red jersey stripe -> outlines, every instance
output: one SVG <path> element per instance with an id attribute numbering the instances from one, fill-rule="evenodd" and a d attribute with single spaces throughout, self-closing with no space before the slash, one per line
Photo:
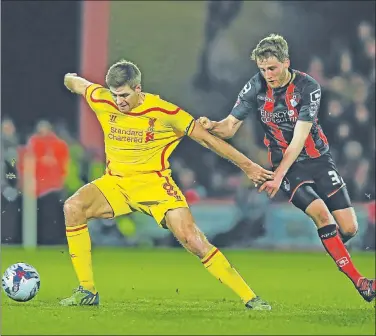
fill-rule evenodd
<path id="1" fill-rule="evenodd" d="M 179 139 L 176 139 L 170 143 L 166 145 L 162 151 L 161 156 L 161 169 L 162 171 L 166 169 L 165 155 L 167 150 L 172 144 L 181 139 L 182 138 L 177 138 Z"/>
<path id="2" fill-rule="evenodd" d="M 315 158 L 320 157 L 321 153 L 320 155 L 319 149 L 318 151 L 316 147 L 311 132 L 308 136 L 308 137 L 305 142 L 305 146 L 306 152 L 311 158 Z"/>
<path id="3" fill-rule="evenodd" d="M 118 108 L 114 102 L 108 100 L 102 99 L 95 99 L 93 96 L 94 92 L 99 89 L 105 89 L 102 87 L 98 87 L 93 90 L 90 96 L 91 101 L 95 103 L 103 103 L 107 104 L 111 106 L 117 110 L 118 110 Z"/>
<path id="4" fill-rule="evenodd" d="M 91 84 L 86 87 L 84 97 L 87 97 L 87 92 L 89 88 L 93 85 L 95 84 Z"/>
<path id="5" fill-rule="evenodd" d="M 182 109 L 178 107 L 176 110 L 170 111 L 172 110 L 167 110 L 160 107 L 153 107 L 146 110 L 139 112 L 133 112 L 125 113 L 125 114 L 133 116 L 137 116 L 146 114 L 150 112 L 157 111 L 170 115 L 173 115 L 178 113 L 178 112 Z"/>
<path id="6" fill-rule="evenodd" d="M 291 98 L 293 97 L 295 89 L 296 86 L 292 83 L 290 83 L 286 90 L 285 101 L 287 108 L 288 106 L 288 111 L 294 111 L 294 115 L 290 116 L 296 118 L 298 117 L 298 113 L 296 108 L 291 104 L 290 99 Z"/>

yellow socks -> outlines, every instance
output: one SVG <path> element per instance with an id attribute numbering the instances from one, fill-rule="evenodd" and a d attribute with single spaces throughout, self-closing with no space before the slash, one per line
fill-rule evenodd
<path id="1" fill-rule="evenodd" d="M 92 268 L 91 251 L 91 242 L 88 229 L 87 224 L 83 224 L 78 226 L 70 227 L 66 227 L 66 234 L 68 242 L 69 247 L 69 251 L 73 265 L 81 286 L 90 291 L 96 293 L 94 284 Z"/>
<path id="2" fill-rule="evenodd" d="M 201 261 L 207 270 L 222 283 L 223 283 L 229 287 L 241 298 L 244 303 L 246 303 L 253 298 L 257 296 L 250 288 L 239 274 L 231 265 L 222 253 L 214 246 Z"/>
<path id="3" fill-rule="evenodd" d="M 75 227 L 67 227 L 66 232 L 69 247 L 69 251 L 73 265 L 81 286 L 90 291 L 96 292 L 94 284 L 91 257 L 91 242 L 88 229 L 87 224 L 83 224 Z M 223 254 L 214 246 L 201 261 L 207 270 L 217 279 L 229 287 L 246 303 L 253 298 L 257 296 L 250 288 L 239 274 L 230 264 Z"/>

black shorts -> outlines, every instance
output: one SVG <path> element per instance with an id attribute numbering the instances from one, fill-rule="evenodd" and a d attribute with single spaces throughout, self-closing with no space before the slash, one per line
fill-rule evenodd
<path id="1" fill-rule="evenodd" d="M 281 188 L 288 196 L 290 203 L 293 199 L 295 193 L 299 187 L 305 184 L 312 184 L 312 186 L 317 195 L 325 201 L 327 199 L 339 190 L 345 186 L 343 179 L 338 172 L 334 161 L 330 153 L 327 153 L 318 158 L 300 161 L 293 164 L 282 181 Z"/>

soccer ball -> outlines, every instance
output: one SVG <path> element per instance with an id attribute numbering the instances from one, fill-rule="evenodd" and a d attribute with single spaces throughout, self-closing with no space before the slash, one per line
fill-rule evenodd
<path id="1" fill-rule="evenodd" d="M 23 302 L 28 301 L 35 297 L 39 290 L 40 286 L 40 277 L 36 269 L 32 266 L 28 264 L 24 263 L 16 263 L 7 268 L 2 278 L 2 287 L 8 297 L 16 301 Z"/>

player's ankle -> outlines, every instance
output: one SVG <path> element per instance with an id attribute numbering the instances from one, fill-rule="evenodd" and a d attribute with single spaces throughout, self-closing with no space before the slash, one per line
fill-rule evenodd
<path id="1" fill-rule="evenodd" d="M 82 286 L 84 290 L 90 291 L 92 293 L 97 293 L 97 292 L 94 285 L 82 284 L 80 285 Z"/>
<path id="2" fill-rule="evenodd" d="M 362 276 L 363 277 L 359 277 L 359 278 L 355 280 L 355 286 L 358 287 L 359 287 L 362 280 L 366 278 Z"/>
<path id="3" fill-rule="evenodd" d="M 246 297 L 242 298 L 243 303 L 245 304 L 252 300 L 253 299 L 257 297 L 257 295 L 252 291 L 253 292 Z"/>

